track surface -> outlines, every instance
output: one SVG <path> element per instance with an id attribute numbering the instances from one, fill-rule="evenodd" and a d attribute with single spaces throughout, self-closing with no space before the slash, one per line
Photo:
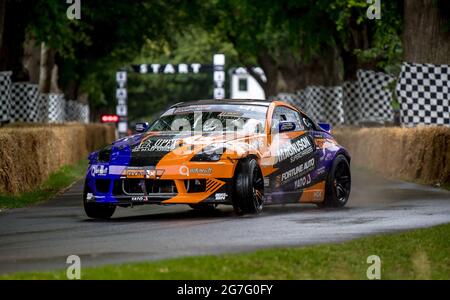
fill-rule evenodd
<path id="1" fill-rule="evenodd" d="M 353 183 L 350 201 L 344 209 L 320 209 L 313 205 L 291 205 L 266 207 L 260 216 L 237 217 L 228 206 L 223 207 L 215 212 L 205 213 L 194 211 L 186 206 L 143 206 L 130 209 L 118 208 L 112 220 L 106 221 L 91 220 L 86 217 L 81 206 L 81 181 L 65 193 L 48 202 L 27 208 L 0 211 L 0 273 L 67 268 L 66 259 L 69 254 L 80 255 L 83 266 L 87 266 L 183 256 L 245 251 L 267 247 L 294 246 L 342 241 L 370 234 L 424 227 L 450 222 L 450 192 L 415 184 L 383 179 L 360 170 L 353 170 Z"/>

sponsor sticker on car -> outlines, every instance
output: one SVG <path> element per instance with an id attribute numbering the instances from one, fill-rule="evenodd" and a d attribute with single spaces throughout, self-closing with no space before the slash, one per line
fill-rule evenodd
<path id="1" fill-rule="evenodd" d="M 124 174 L 126 178 L 151 179 L 157 179 L 161 177 L 164 173 L 164 169 L 156 169 L 153 167 L 129 167 L 124 170 L 123 176 Z"/>
<path id="2" fill-rule="evenodd" d="M 145 173 L 146 174 L 144 169 L 127 169 L 125 172 L 127 173 L 125 174 L 127 178 L 138 178 L 143 179 L 145 177 Z"/>
<path id="3" fill-rule="evenodd" d="M 130 199 L 134 202 L 144 202 L 148 201 L 148 198 L 145 196 L 134 196 Z"/>

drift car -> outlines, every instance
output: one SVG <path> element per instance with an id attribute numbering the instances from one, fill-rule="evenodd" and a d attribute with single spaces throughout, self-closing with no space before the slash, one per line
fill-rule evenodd
<path id="1" fill-rule="evenodd" d="M 283 203 L 314 203 L 320 206 L 343 207 L 348 200 L 351 184 L 350 157 L 347 151 L 339 145 L 330 133 L 330 126 L 326 124 L 317 125 L 305 113 L 293 106 L 280 101 L 242 100 L 202 100 L 193 102 L 180 103 L 171 107 L 152 124 L 136 123 L 137 134 L 120 139 L 100 150 L 90 154 L 83 198 L 86 214 L 93 218 L 108 218 L 112 216 L 117 206 L 126 207 L 143 204 L 186 204 L 195 209 L 213 209 L 220 204 L 232 205 L 237 214 L 259 213 L 264 205 Z"/>

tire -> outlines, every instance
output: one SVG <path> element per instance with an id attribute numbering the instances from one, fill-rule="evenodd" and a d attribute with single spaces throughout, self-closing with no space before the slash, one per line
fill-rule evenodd
<path id="1" fill-rule="evenodd" d="M 234 179 L 233 206 L 236 213 L 240 215 L 247 214 L 256 214 L 262 211 L 264 202 L 263 198 L 264 192 L 264 182 L 260 168 L 256 160 L 252 158 L 248 158 L 239 162 L 236 171 Z"/>
<path id="2" fill-rule="evenodd" d="M 351 178 L 350 167 L 348 161 L 346 157 L 342 155 L 338 155 L 334 160 L 331 168 L 327 178 L 325 190 L 325 197 L 324 202 L 317 205 L 320 207 L 343 207 L 347 203 L 349 196 L 351 188 Z"/>
<path id="3" fill-rule="evenodd" d="M 189 204 L 189 208 L 190 207 L 195 210 L 206 211 L 214 211 L 216 209 L 217 205 L 215 204 L 209 204 L 201 203 L 199 204 Z"/>
<path id="4" fill-rule="evenodd" d="M 83 203 L 85 212 L 88 217 L 95 219 L 109 219 L 114 213 L 116 209 L 116 205 L 112 205 L 97 203 L 88 203 L 86 197 L 87 199 L 87 193 L 86 186 L 83 195 Z"/>

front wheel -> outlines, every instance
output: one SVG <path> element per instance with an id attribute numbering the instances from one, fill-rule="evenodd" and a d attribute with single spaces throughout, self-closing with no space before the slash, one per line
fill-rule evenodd
<path id="1" fill-rule="evenodd" d="M 87 196 L 86 187 L 85 190 L 83 194 L 83 203 L 85 212 L 88 217 L 95 219 L 108 219 L 114 214 L 116 207 L 117 206 L 107 204 L 97 203 L 91 203 L 87 202 Z"/>
<path id="2" fill-rule="evenodd" d="M 264 182 L 260 168 L 256 160 L 252 158 L 247 158 L 239 163 L 236 170 L 234 183 L 233 204 L 234 209 L 237 214 L 255 214 L 261 212 L 263 208 Z"/>
<path id="3" fill-rule="evenodd" d="M 348 161 L 346 157 L 342 155 L 338 155 L 334 160 L 326 181 L 325 199 L 324 202 L 319 204 L 319 206 L 332 207 L 343 207 L 347 202 L 350 194 L 351 184 L 351 178 L 350 167 Z"/>

